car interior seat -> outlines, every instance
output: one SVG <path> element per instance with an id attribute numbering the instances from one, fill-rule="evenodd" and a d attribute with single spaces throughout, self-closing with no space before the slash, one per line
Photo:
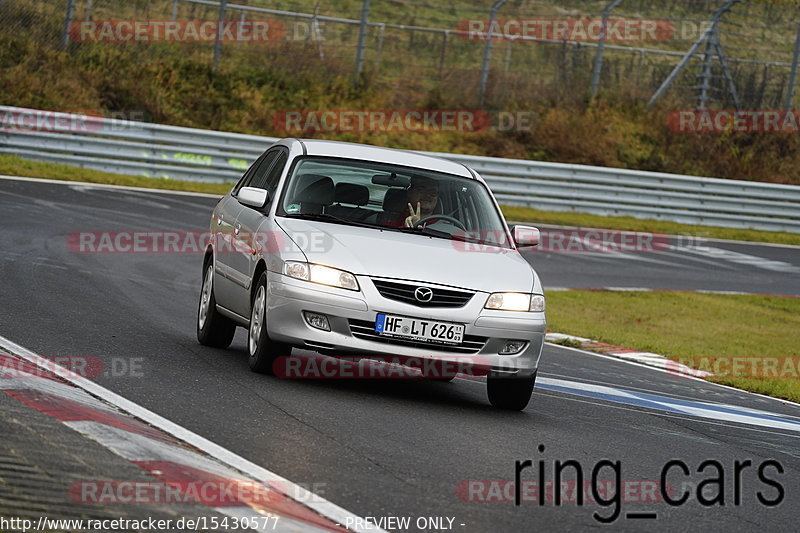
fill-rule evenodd
<path id="1" fill-rule="evenodd" d="M 327 208 L 325 212 L 341 218 L 353 220 L 363 220 L 374 212 L 362 207 L 368 204 L 370 195 L 368 187 L 354 183 L 340 182 L 335 185 L 334 204 Z"/>
<path id="2" fill-rule="evenodd" d="M 299 204 L 300 208 L 299 212 L 303 214 L 322 214 L 325 208 L 334 203 L 335 191 L 333 181 L 330 177 L 314 174 L 303 174 L 297 177 L 299 182 L 294 197 L 294 203 Z"/>

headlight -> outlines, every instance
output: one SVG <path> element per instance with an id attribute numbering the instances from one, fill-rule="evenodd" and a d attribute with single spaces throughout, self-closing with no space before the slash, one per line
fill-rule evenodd
<path id="1" fill-rule="evenodd" d="M 545 299 L 543 295 L 522 293 L 494 293 L 489 296 L 485 305 L 486 309 L 513 311 L 523 312 L 527 311 L 536 312 L 543 312 L 545 308 Z"/>
<path id="2" fill-rule="evenodd" d="M 354 275 L 345 271 L 322 265 L 305 263 L 306 262 L 287 261 L 284 265 L 284 274 L 290 277 L 316 283 L 355 291 L 359 291 L 359 286 Z"/>

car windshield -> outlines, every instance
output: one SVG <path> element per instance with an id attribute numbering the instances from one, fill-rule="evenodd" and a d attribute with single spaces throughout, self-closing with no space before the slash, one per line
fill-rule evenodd
<path id="1" fill-rule="evenodd" d="M 381 163 L 337 159 L 325 157 L 305 157 L 298 161 L 286 183 L 277 215 L 282 216 L 326 220 L 333 222 L 424 234 L 430 236 L 492 245 L 510 248 L 504 224 L 487 188 L 478 180 L 431 171 Z"/>

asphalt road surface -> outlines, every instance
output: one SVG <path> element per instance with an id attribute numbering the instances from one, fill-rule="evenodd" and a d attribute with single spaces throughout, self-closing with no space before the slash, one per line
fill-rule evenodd
<path id="1" fill-rule="evenodd" d="M 491 409 L 482 382 L 459 377 L 450 384 L 415 380 L 308 381 L 282 380 L 249 372 L 242 329 L 228 350 L 209 349 L 196 344 L 195 321 L 202 256 L 189 253 L 76 253 L 67 243 L 72 232 L 206 230 L 213 198 L 0 180 L 2 303 L 0 307 L 0 334 L 44 356 L 92 356 L 104 359 L 106 372 L 96 380 L 115 392 L 295 482 L 312 486 L 324 497 L 362 517 L 410 517 L 410 530 L 437 529 L 417 519 L 439 517 L 455 531 L 523 531 L 601 526 L 594 513 L 606 518 L 619 511 L 613 527 L 627 530 L 692 528 L 719 531 L 796 531 L 800 486 L 800 407 L 674 375 L 557 346 L 546 346 L 531 405 L 521 414 Z M 579 254 L 530 254 L 546 286 L 629 286 L 800 294 L 797 272 L 717 257 L 684 257 L 684 251 L 671 251 L 653 261 Z M 563 477 L 574 480 L 577 468 L 602 499 L 604 483 L 619 478 L 627 493 L 618 504 L 539 501 L 524 494 L 519 507 L 514 502 L 515 462 L 527 460 L 534 466 L 521 471 L 520 482 L 553 481 L 556 461 L 575 460 Z M 713 248 L 798 267 L 798 249 L 714 243 Z M 682 463 L 668 470 L 669 496 L 690 495 L 683 505 L 669 506 L 653 488 L 672 459 Z M 602 460 L 619 461 L 617 472 L 602 467 Z"/>

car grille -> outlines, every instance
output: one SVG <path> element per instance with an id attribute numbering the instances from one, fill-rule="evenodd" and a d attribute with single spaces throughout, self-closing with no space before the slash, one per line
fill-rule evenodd
<path id="1" fill-rule="evenodd" d="M 429 351 L 438 351 L 465 354 L 473 354 L 479 352 L 488 341 L 487 337 L 468 335 L 464 335 L 463 342 L 458 345 L 437 344 L 410 340 L 393 337 L 380 336 L 375 330 L 375 323 L 371 321 L 367 321 L 350 319 L 349 324 L 352 335 L 356 338 L 378 342 L 386 344 L 411 347 Z"/>
<path id="2" fill-rule="evenodd" d="M 421 284 L 414 284 L 394 282 L 377 279 L 372 279 L 373 283 L 381 295 L 388 299 L 399 301 L 420 307 L 434 307 L 455 308 L 462 307 L 468 303 L 475 293 L 461 290 L 445 289 L 434 287 L 429 287 L 433 292 L 433 296 L 431 300 L 427 302 L 420 302 L 415 296 L 416 289 L 425 286 Z"/>

